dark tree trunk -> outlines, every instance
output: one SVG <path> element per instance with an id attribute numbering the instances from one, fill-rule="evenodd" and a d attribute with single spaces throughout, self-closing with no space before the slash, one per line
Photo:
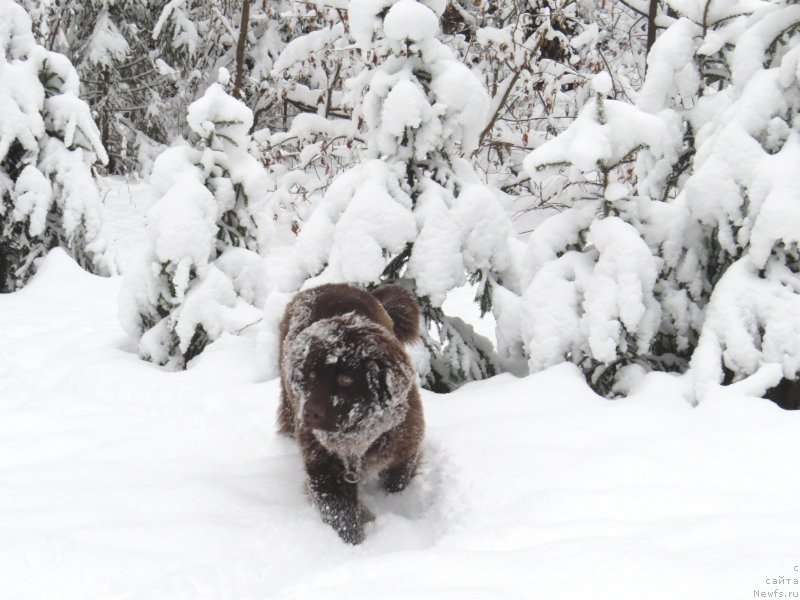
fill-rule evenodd
<path id="1" fill-rule="evenodd" d="M 656 35 L 656 24 L 655 22 L 657 14 L 658 4 L 658 0 L 650 0 L 647 18 L 647 54 L 649 54 L 651 48 L 655 41 Z"/>
<path id="2" fill-rule="evenodd" d="M 233 91 L 233 96 L 241 99 L 242 95 L 242 89 L 244 73 L 244 60 L 247 34 L 248 30 L 249 20 L 250 0 L 243 0 L 241 15 L 240 28 L 236 53 L 236 69 L 234 86 Z"/>
<path id="3" fill-rule="evenodd" d="M 109 173 L 113 173 L 116 161 L 114 155 L 117 151 L 111 149 L 110 142 L 110 121 L 112 117 L 112 111 L 110 105 L 110 75 L 109 68 L 105 67 L 101 77 L 102 84 L 100 90 L 100 95 L 103 106 L 98 115 L 101 138 L 101 142 L 108 154 L 108 163 L 106 167 Z"/>

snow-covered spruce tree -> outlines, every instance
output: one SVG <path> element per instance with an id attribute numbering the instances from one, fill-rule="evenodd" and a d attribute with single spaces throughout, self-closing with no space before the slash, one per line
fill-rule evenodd
<path id="1" fill-rule="evenodd" d="M 78 76 L 68 59 L 35 43 L 29 18 L 21 7 L 7 0 L 0 1 L 0 291 L 12 291 L 21 287 L 34 272 L 36 259 L 55 246 L 63 246 L 84 268 L 101 272 L 105 269 L 102 257 L 104 248 L 99 238 L 100 216 L 100 200 L 91 169 L 98 161 L 106 162 L 106 155 L 87 105 L 78 96 Z"/>
<path id="2" fill-rule="evenodd" d="M 504 307 L 512 316 L 500 314 L 498 319 L 505 347 L 500 350 L 509 355 L 520 342 L 533 372 L 569 359 L 581 368 L 592 388 L 603 394 L 614 393 L 620 371 L 629 365 L 653 366 L 667 360 L 656 343 L 662 315 L 656 287 L 662 263 L 644 240 L 642 214 L 648 211 L 647 198 L 638 197 L 631 178 L 633 157 L 644 148 L 654 158 L 650 168 L 666 170 L 676 161 L 675 133 L 664 120 L 625 102 L 606 99 L 611 90 L 610 78 L 602 72 L 592 82 L 596 94 L 566 131 L 530 154 L 524 163 L 531 176 L 548 186 L 553 178 L 567 191 L 570 208 L 546 220 L 531 233 L 524 259 L 521 304 L 514 308 Z"/>
<path id="3" fill-rule="evenodd" d="M 108 171 L 115 173 L 149 170 L 153 158 L 175 135 L 187 135 L 184 118 L 187 106 L 208 83 L 209 74 L 216 72 L 218 66 L 230 66 L 234 62 L 236 25 L 241 3 L 213 0 L 203 2 L 147 0 L 19 0 L 36 18 L 36 36 L 40 43 L 69 57 L 78 70 L 82 95 L 88 102 L 101 132 L 101 138 L 109 154 Z"/>
<path id="4" fill-rule="evenodd" d="M 133 170 L 138 166 L 140 147 L 167 141 L 168 133 L 160 118 L 161 111 L 167 110 L 169 100 L 162 93 L 171 82 L 168 74 L 159 72 L 154 62 L 155 56 L 151 49 L 150 31 L 157 15 L 152 1 L 134 2 L 127 0 L 88 0 L 84 2 L 67 2 L 51 3 L 47 8 L 47 27 L 43 27 L 40 36 L 42 42 L 67 55 L 77 68 L 81 84 L 81 91 L 91 108 L 109 157 L 107 168 L 109 172 L 120 173 Z"/>
<path id="5" fill-rule="evenodd" d="M 788 278 L 793 269 L 793 235 L 774 229 L 781 218 L 791 223 L 790 203 L 778 209 L 771 190 L 794 185 L 786 157 L 793 154 L 793 132 L 797 132 L 798 82 L 791 74 L 799 41 L 797 5 L 782 2 L 761 5 L 749 13 L 739 5 L 699 1 L 674 7 L 684 15 L 658 38 L 648 58 L 648 75 L 637 101 L 638 108 L 664 121 L 679 153 L 664 161 L 643 148 L 633 169 L 639 196 L 637 207 L 637 227 L 655 255 L 661 259 L 661 273 L 654 289 L 663 314 L 654 345 L 657 354 L 677 360 L 670 366 L 682 370 L 690 357 L 698 400 L 716 383 L 736 382 L 780 363 L 783 378 L 780 388 L 770 392 L 776 396 L 784 395 L 798 375 L 797 352 L 792 331 L 797 284 Z M 756 376 L 753 392 L 761 394 L 770 377 Z"/>
<path id="6" fill-rule="evenodd" d="M 709 19 L 720 24 L 708 29 L 697 54 L 705 89 L 691 115 L 697 148 L 692 171 L 679 197 L 686 203 L 692 219 L 702 232 L 699 264 L 707 282 L 713 285 L 699 341 L 691 363 L 698 400 L 719 383 L 732 383 L 753 376 L 761 389 L 782 382 L 769 393 L 786 406 L 800 406 L 795 383 L 800 377 L 800 181 L 800 78 L 800 5 L 790 2 L 774 2 L 760 6 L 750 14 L 710 14 Z"/>
<path id="7" fill-rule="evenodd" d="M 297 252 L 311 281 L 306 284 L 346 280 L 369 286 L 389 281 L 410 287 L 419 299 L 425 319 L 424 340 L 430 355 L 430 368 L 425 385 L 441 391 L 494 373 L 496 368 L 491 345 L 460 320 L 444 314 L 441 307 L 448 291 L 470 280 L 479 287 L 478 299 L 484 311 L 490 309 L 493 288 L 510 264 L 508 245 L 511 225 L 492 191 L 478 180 L 468 162 L 460 157 L 474 150 L 487 117 L 488 99 L 483 86 L 437 37 L 439 17 L 429 6 L 410 0 L 392 2 L 362 0 L 351 2 L 349 13 L 351 32 L 370 69 L 362 76 L 368 87 L 363 106 L 370 160 L 338 176 L 299 234 Z"/>
<path id="8" fill-rule="evenodd" d="M 155 161 L 152 178 L 154 192 L 160 197 L 146 215 L 150 246 L 139 267 L 127 273 L 122 298 L 121 319 L 126 330 L 139 340 L 139 351 L 144 358 L 171 368 L 182 368 L 210 342 L 226 331 L 235 331 L 257 320 L 261 314 L 253 305 L 262 303 L 266 294 L 261 258 L 256 251 L 266 243 L 271 225 L 264 197 L 269 183 L 261 165 L 250 153 L 252 114 L 241 102 L 227 95 L 220 84 L 213 84 L 204 95 L 189 107 L 187 119 L 193 133 L 194 145 L 183 144 L 166 150 Z"/>
<path id="9" fill-rule="evenodd" d="M 673 24 L 656 42 L 648 59 L 648 74 L 636 104 L 625 109 L 631 115 L 624 121 L 607 120 L 604 133 L 590 136 L 595 140 L 639 140 L 636 159 L 620 174 L 597 168 L 587 189 L 588 163 L 580 166 L 576 160 L 587 148 L 581 135 L 564 134 L 529 157 L 532 169 L 560 156 L 567 157 L 555 186 L 576 191 L 567 196 L 572 205 L 599 195 L 600 215 L 574 208 L 545 222 L 530 238 L 523 304 L 508 313 L 523 316 L 523 336 L 533 369 L 567 358 L 585 367 L 597 363 L 597 337 L 586 355 L 585 342 L 592 342 L 592 304 L 585 291 L 600 262 L 586 258 L 587 250 L 601 257 L 604 243 L 597 243 L 595 228 L 611 216 L 628 224 L 644 259 L 648 249 L 655 262 L 655 280 L 618 269 L 614 279 L 631 287 L 636 298 L 643 288 L 655 312 L 637 310 L 630 314 L 646 319 L 648 336 L 636 335 L 636 344 L 620 345 L 598 379 L 596 370 L 586 374 L 602 393 L 613 388 L 613 380 L 604 377 L 624 364 L 683 371 L 690 358 L 697 399 L 718 384 L 738 381 L 755 374 L 753 389 L 773 384 L 783 377 L 777 396 L 789 390 L 798 373 L 797 326 L 791 318 L 797 309 L 796 236 L 792 231 L 792 203 L 784 201 L 796 187 L 794 171 L 788 166 L 796 157 L 797 76 L 798 12 L 796 5 L 773 3 L 746 14 L 737 6 L 699 2 L 680 5 L 686 16 Z M 549 326 L 537 304 L 548 299 L 536 290 L 562 290 L 573 303 L 576 318 Z M 624 322 L 619 298 L 607 295 L 605 307 L 618 306 L 619 318 L 608 331 L 632 333 L 637 321 Z M 645 127 L 651 139 L 641 139 Z"/>

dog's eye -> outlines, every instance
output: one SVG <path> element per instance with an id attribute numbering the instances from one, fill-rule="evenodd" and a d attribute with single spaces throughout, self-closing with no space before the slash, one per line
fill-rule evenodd
<path id="1" fill-rule="evenodd" d="M 353 383 L 353 378 L 348 375 L 344 374 L 338 374 L 336 381 L 338 386 L 343 387 L 350 387 Z"/>

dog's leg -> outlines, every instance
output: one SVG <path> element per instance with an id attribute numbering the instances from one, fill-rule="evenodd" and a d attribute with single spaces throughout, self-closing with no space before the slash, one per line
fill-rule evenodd
<path id="1" fill-rule="evenodd" d="M 364 539 L 364 524 L 371 514 L 359 503 L 357 483 L 349 483 L 344 480 L 345 468 L 342 461 L 328 452 L 314 439 L 312 434 L 302 436 L 303 453 L 308 479 L 308 489 L 313 502 L 320 511 L 323 521 L 331 526 L 346 543 L 359 545 Z"/>
<path id="2" fill-rule="evenodd" d="M 389 493 L 394 493 L 399 492 L 406 488 L 417 469 L 419 456 L 415 455 L 410 459 L 388 468 L 380 472 L 379 477 L 381 483 L 384 490 Z"/>

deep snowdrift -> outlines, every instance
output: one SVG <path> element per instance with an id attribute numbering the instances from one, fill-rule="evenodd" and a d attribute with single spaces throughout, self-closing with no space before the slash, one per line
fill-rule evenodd
<path id="1" fill-rule="evenodd" d="M 101 279 L 84 273 L 60 251 L 53 251 L 26 290 L 0 297 L 0 595 L 4 598 L 78 599 L 105 598 L 360 598 L 715 599 L 754 598 L 754 591 L 800 597 L 800 524 L 799 497 L 800 416 L 758 399 L 730 396 L 692 408 L 680 398 L 670 377 L 661 376 L 636 397 L 608 402 L 590 392 L 573 366 L 560 366 L 523 380 L 505 376 L 467 386 L 447 397 L 424 393 L 428 430 L 425 468 L 408 490 L 393 498 L 368 488 L 365 501 L 377 516 L 362 547 L 348 547 L 319 518 L 304 497 L 302 467 L 295 444 L 274 434 L 277 381 L 262 382 L 253 338 L 222 338 L 184 373 L 170 373 L 137 359 L 116 318 L 119 279 Z"/>

